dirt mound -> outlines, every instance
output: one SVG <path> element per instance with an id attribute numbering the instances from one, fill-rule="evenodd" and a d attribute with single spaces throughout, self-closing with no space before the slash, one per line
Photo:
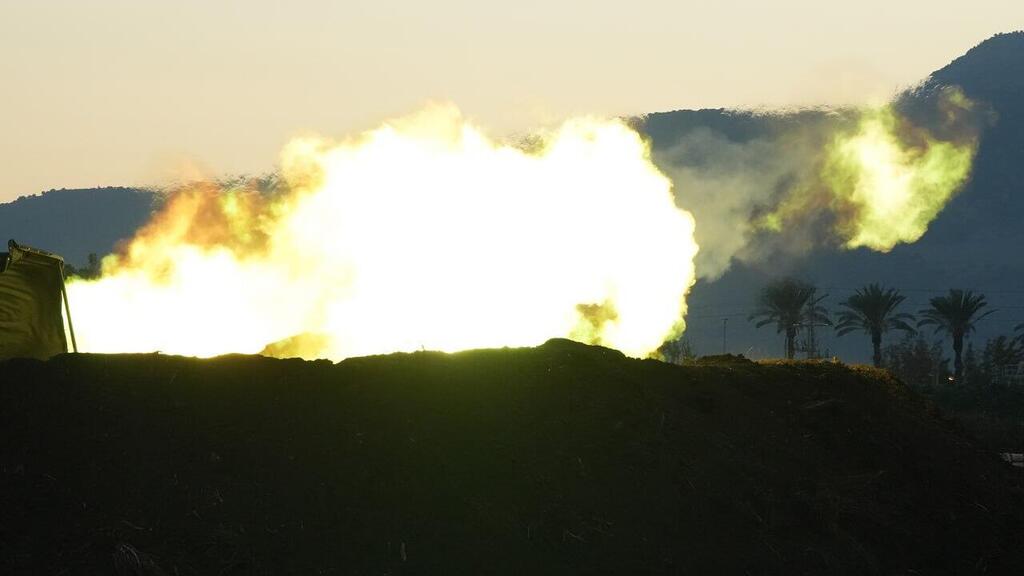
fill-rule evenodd
<path id="1" fill-rule="evenodd" d="M 828 363 L 757 363 L 725 356 L 687 368 L 629 359 L 614 351 L 554 340 L 536 349 L 483 350 L 450 355 L 428 352 L 354 359 L 337 364 L 238 356 L 206 360 L 150 355 L 64 355 L 45 362 L 13 359 L 0 366 L 0 573 L 9 574 L 429 574 L 646 573 L 733 574 L 867 574 L 1020 573 L 1023 519 L 1010 468 L 977 448 L 915 396 L 881 372 Z"/>

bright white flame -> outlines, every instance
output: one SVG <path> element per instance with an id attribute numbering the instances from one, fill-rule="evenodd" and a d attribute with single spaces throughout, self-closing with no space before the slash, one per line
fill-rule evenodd
<path id="1" fill-rule="evenodd" d="M 73 282 L 68 289 L 82 350 L 104 352 L 154 351 L 202 356 L 233 352 L 257 353 L 276 341 L 275 354 L 334 358 L 426 348 L 447 351 L 484 347 L 536 345 L 554 336 L 572 337 L 612 346 L 632 355 L 645 355 L 682 329 L 686 294 L 694 279 L 694 220 L 674 204 L 670 181 L 653 166 L 643 139 L 620 121 L 574 119 L 536 141 L 531 151 L 491 141 L 451 106 L 437 106 L 340 143 L 311 138 L 293 142 L 284 150 L 282 168 L 291 192 L 268 202 L 255 194 L 181 194 L 136 237 L 123 255 L 106 259 L 101 280 Z"/>

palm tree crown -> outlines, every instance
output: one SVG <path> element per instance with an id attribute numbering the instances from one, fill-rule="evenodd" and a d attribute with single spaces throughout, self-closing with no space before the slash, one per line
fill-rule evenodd
<path id="1" fill-rule="evenodd" d="M 813 284 L 792 278 L 784 278 L 770 283 L 763 289 L 759 299 L 759 307 L 749 317 L 750 321 L 758 320 L 755 325 L 759 328 L 774 323 L 778 333 L 785 333 L 787 358 L 792 359 L 795 355 L 796 332 L 801 325 L 819 323 L 830 324 L 826 310 L 820 303 L 828 295 L 816 296 L 817 289 Z"/>
<path id="2" fill-rule="evenodd" d="M 992 309 L 981 314 L 981 310 L 988 305 L 984 295 L 976 294 L 969 290 L 951 289 L 946 296 L 935 297 L 930 300 L 930 307 L 920 311 L 921 318 L 918 323 L 919 327 L 931 325 L 935 327 L 935 332 L 945 332 L 952 338 L 954 351 L 954 364 L 955 378 L 959 381 L 963 373 L 962 356 L 963 338 L 974 331 L 976 323 L 993 312 Z"/>
<path id="3" fill-rule="evenodd" d="M 840 337 L 855 331 L 863 331 L 871 336 L 873 348 L 873 362 L 876 367 L 881 365 L 881 343 L 882 335 L 891 330 L 901 330 L 912 333 L 916 330 L 908 323 L 913 322 L 913 316 L 908 313 L 895 312 L 897 308 L 906 298 L 895 289 L 884 289 L 875 282 L 860 289 L 840 304 L 846 309 L 839 313 L 836 329 Z"/>

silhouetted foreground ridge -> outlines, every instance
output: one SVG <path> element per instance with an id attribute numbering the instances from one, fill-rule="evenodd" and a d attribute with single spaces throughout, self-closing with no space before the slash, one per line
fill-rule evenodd
<path id="1" fill-rule="evenodd" d="M 48 361 L 14 360 L 0 364 L 0 574 L 511 574 L 870 574 L 1021 573 L 1022 521 L 1011 469 L 973 445 L 898 383 L 879 372 L 827 363 L 758 364 L 735 357 L 716 357 L 689 368 L 630 359 L 606 349 L 555 340 L 535 349 L 485 350 L 457 354 L 419 353 L 352 359 L 339 364 L 234 356 L 203 360 L 155 355 L 64 355 Z"/>

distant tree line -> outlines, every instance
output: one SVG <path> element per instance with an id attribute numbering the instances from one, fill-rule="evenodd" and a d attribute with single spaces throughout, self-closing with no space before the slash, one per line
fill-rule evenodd
<path id="1" fill-rule="evenodd" d="M 996 383 L 1024 362 L 1024 324 L 1016 325 L 1013 335 L 1003 335 L 989 340 L 979 355 L 969 343 L 965 351 L 965 339 L 975 330 L 977 323 L 996 311 L 989 309 L 984 295 L 970 290 L 950 289 L 947 294 L 931 298 L 928 307 L 918 311 L 916 316 L 900 309 L 906 298 L 898 290 L 873 283 L 856 290 L 854 294 L 839 303 L 841 310 L 833 317 L 821 303 L 828 295 L 821 295 L 812 283 L 794 278 L 782 278 L 769 283 L 760 292 L 757 308 L 748 318 L 759 328 L 772 324 L 784 338 L 786 358 L 794 359 L 799 348 L 809 357 L 821 357 L 813 336 L 816 327 L 834 329 L 839 337 L 856 332 L 866 334 L 871 340 L 874 366 L 888 368 L 910 384 L 933 385 L 944 379 L 956 382 Z M 948 337 L 952 345 L 953 369 L 951 375 L 939 342 L 927 342 L 921 330 L 928 330 Z M 904 338 L 884 346 L 883 339 L 892 332 L 901 332 Z M 804 346 L 800 348 L 799 339 L 804 334 Z"/>
<path id="2" fill-rule="evenodd" d="M 90 279 L 99 278 L 101 271 L 101 265 L 100 260 L 95 252 L 88 255 L 88 262 L 86 266 L 80 267 L 76 267 L 67 263 L 64 264 L 65 276 L 70 277 L 76 277 L 86 279 Z"/>

